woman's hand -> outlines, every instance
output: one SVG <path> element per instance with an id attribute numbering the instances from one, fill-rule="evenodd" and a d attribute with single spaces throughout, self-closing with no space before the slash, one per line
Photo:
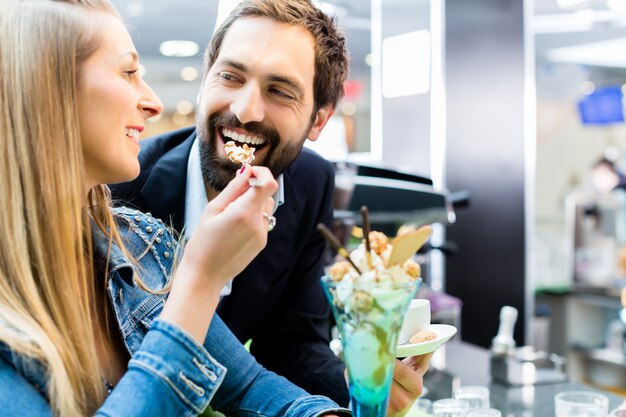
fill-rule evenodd
<path id="1" fill-rule="evenodd" d="M 219 300 L 220 291 L 227 282 L 238 274 L 254 259 L 267 243 L 268 221 L 263 214 L 271 214 L 274 206 L 271 196 L 277 188 L 277 184 L 268 168 L 245 166 L 220 194 L 208 203 L 194 232 L 185 247 L 185 252 L 175 273 L 171 291 L 160 318 L 169 321 L 183 328 L 201 343 L 204 339 Z"/>
<path id="2" fill-rule="evenodd" d="M 220 194 L 207 204 L 200 221 L 186 245 L 184 255 L 179 268 L 189 275 L 195 275 L 193 271 L 199 272 L 198 281 L 201 286 L 213 283 L 218 290 L 243 270 L 258 254 L 266 246 L 268 231 L 268 220 L 264 218 L 263 213 L 271 214 L 275 203 L 271 197 L 278 185 L 266 167 L 253 167 L 246 165 Z M 250 187 L 252 180 L 255 185 Z"/>

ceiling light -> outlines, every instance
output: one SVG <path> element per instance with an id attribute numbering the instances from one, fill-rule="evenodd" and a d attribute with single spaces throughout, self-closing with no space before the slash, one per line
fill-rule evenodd
<path id="1" fill-rule="evenodd" d="M 177 112 L 181 114 L 182 115 L 188 115 L 193 112 L 194 108 L 194 106 L 191 102 L 186 100 L 179 101 L 176 107 Z"/>
<path id="2" fill-rule="evenodd" d="M 170 40 L 161 43 L 159 49 L 161 54 L 165 56 L 172 57 L 188 57 L 193 56 L 197 54 L 199 50 L 198 44 L 192 41 L 186 40 Z"/>
<path id="3" fill-rule="evenodd" d="M 350 101 L 344 101 L 341 105 L 341 111 L 343 115 L 348 116 L 353 116 L 356 112 L 357 108 L 356 104 Z"/>
<path id="4" fill-rule="evenodd" d="M 582 83 L 580 87 L 582 93 L 586 95 L 590 95 L 594 92 L 596 88 L 594 83 L 590 81 L 586 81 Z"/>
<path id="5" fill-rule="evenodd" d="M 199 74 L 198 70 L 194 67 L 183 67 L 180 73 L 181 78 L 185 81 L 193 81 L 197 79 Z"/>
<path id="6" fill-rule="evenodd" d="M 613 39 L 571 46 L 551 49 L 546 52 L 547 59 L 554 62 L 560 62 L 591 65 L 605 67 L 626 68 L 626 54 L 623 53 L 626 49 L 626 38 L 617 38 Z"/>
<path id="7" fill-rule="evenodd" d="M 179 126 L 185 126 L 189 124 L 190 123 L 189 119 L 187 115 L 183 115 L 177 112 L 174 112 L 171 117 L 171 121 L 174 125 Z"/>

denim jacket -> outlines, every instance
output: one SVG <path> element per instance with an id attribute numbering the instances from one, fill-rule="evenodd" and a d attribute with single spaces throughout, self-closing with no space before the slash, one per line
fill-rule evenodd
<path id="1" fill-rule="evenodd" d="M 108 292 L 123 339 L 132 358 L 128 365 L 128 369 L 97 412 L 96 416 L 196 416 L 209 406 L 229 416 L 316 416 L 329 411 L 342 415 L 350 415 L 349 411 L 341 408 L 325 397 L 311 396 L 285 379 L 261 367 L 243 347 L 216 314 L 213 318 L 204 344 L 200 345 L 184 331 L 176 326 L 158 318 L 166 299 L 166 295 L 154 295 L 140 289 L 134 279 L 133 267 L 120 248 L 114 245 L 111 249 L 108 266 Z M 176 248 L 176 242 L 161 221 L 134 210 L 121 208 L 116 210 L 123 239 L 131 253 L 139 258 L 139 273 L 144 283 L 153 290 L 162 289 L 168 281 Z M 15 353 L 0 342 L 0 414 L 5 417 L 20 416 L 51 416 L 47 398 L 47 386 L 44 367 L 38 362 Z M 93 227 L 95 260 L 106 260 L 108 240 L 101 231 Z"/>

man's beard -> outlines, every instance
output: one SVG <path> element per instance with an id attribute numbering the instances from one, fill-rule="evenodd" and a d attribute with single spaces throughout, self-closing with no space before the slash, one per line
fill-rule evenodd
<path id="1" fill-rule="evenodd" d="M 312 125 L 312 121 L 297 143 L 292 143 L 287 139 L 284 144 L 280 145 L 281 139 L 276 130 L 259 122 L 250 122 L 243 124 L 231 113 L 222 114 L 214 112 L 207 120 L 198 115 L 196 122 L 196 130 L 199 147 L 202 173 L 205 184 L 210 188 L 216 191 L 222 191 L 235 176 L 237 171 L 242 166 L 220 155 L 218 149 L 217 128 L 229 127 L 244 129 L 250 134 L 266 139 L 263 148 L 268 148 L 263 160 L 258 164 L 268 167 L 275 178 L 285 172 L 297 157 L 301 150 L 306 139 L 306 134 Z"/>

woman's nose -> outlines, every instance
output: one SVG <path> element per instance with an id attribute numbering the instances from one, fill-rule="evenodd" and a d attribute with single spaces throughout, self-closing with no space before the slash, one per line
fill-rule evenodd
<path id="1" fill-rule="evenodd" d="M 142 96 L 139 101 L 139 108 L 142 112 L 146 113 L 148 118 L 153 117 L 163 112 L 163 104 L 159 98 L 149 86 L 143 81 L 144 90 Z"/>

